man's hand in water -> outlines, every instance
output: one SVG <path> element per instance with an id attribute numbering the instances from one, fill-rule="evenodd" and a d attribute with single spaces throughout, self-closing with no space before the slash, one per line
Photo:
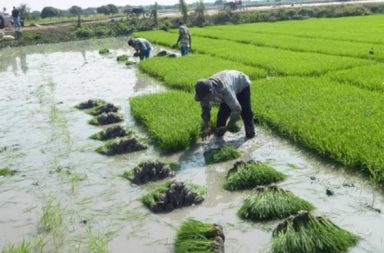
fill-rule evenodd
<path id="1" fill-rule="evenodd" d="M 209 137 L 212 133 L 212 132 L 210 127 L 205 127 L 201 134 L 202 141 L 203 140 L 207 139 L 207 137 Z"/>

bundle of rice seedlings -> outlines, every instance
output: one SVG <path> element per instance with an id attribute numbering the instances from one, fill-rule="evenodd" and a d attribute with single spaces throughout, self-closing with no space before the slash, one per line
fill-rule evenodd
<path id="1" fill-rule="evenodd" d="M 359 239 L 359 237 L 339 227 L 324 217 L 315 217 L 308 213 L 310 212 L 302 211 L 298 215 L 289 217 L 288 219 L 278 225 L 277 228 L 273 231 L 272 252 L 275 253 L 340 253 L 346 252 L 348 248 L 356 244 Z"/>
<path id="2" fill-rule="evenodd" d="M 102 154 L 110 156 L 118 154 L 129 153 L 143 150 L 147 148 L 147 146 L 144 142 L 143 140 L 139 140 L 135 138 L 128 137 L 124 137 L 124 138 L 113 140 L 108 142 L 104 145 L 96 149 L 96 151 Z"/>
<path id="3" fill-rule="evenodd" d="M 231 146 L 225 145 L 218 148 L 215 148 L 204 152 L 204 156 L 206 164 L 210 164 L 222 162 L 232 160 L 240 157 L 241 154 L 235 147 Z"/>
<path id="4" fill-rule="evenodd" d="M 123 117 L 121 114 L 112 112 L 108 112 L 110 113 L 103 113 L 95 117 L 89 121 L 89 124 L 94 125 L 104 125 L 108 124 L 117 123 L 123 121 Z"/>
<path id="5" fill-rule="evenodd" d="M 6 168 L 0 168 L 0 176 L 7 176 L 16 174 L 17 171 L 13 170 L 12 170 L 8 167 L 4 167 Z"/>
<path id="6" fill-rule="evenodd" d="M 84 102 L 81 103 L 75 106 L 75 108 L 82 110 L 86 109 L 90 109 L 96 107 L 106 104 L 107 103 L 103 100 L 99 99 L 89 99 L 88 101 Z"/>
<path id="7" fill-rule="evenodd" d="M 167 182 L 157 188 L 143 197 L 142 200 L 145 206 L 146 206 L 152 211 L 156 213 L 163 212 L 169 212 L 177 208 L 199 204 L 204 201 L 204 196 L 206 192 L 206 188 L 198 185 L 190 184 L 186 184 L 182 182 L 177 182 Z"/>
<path id="8" fill-rule="evenodd" d="M 226 177 L 224 185 L 225 189 L 230 191 L 248 189 L 253 188 L 257 186 L 267 185 L 281 181 L 285 179 L 286 175 L 277 171 L 271 167 L 268 166 L 260 162 L 256 162 L 251 160 L 247 162 L 240 161 L 235 163 L 233 168 L 230 169 Z"/>
<path id="9" fill-rule="evenodd" d="M 115 125 L 117 126 L 112 126 L 95 134 L 89 137 L 92 139 L 104 141 L 104 140 L 108 140 L 113 139 L 119 137 L 129 137 L 133 136 L 133 131 L 132 131 L 127 128 L 123 127 L 119 125 Z"/>
<path id="10" fill-rule="evenodd" d="M 105 104 L 95 107 L 91 110 L 88 113 L 95 116 L 102 114 L 102 113 L 117 112 L 119 108 L 116 106 L 110 103 L 106 103 L 108 104 Z"/>
<path id="11" fill-rule="evenodd" d="M 148 162 L 143 162 L 134 168 L 126 172 L 121 176 L 127 179 L 136 184 L 144 184 L 151 181 L 156 181 L 164 179 L 168 177 L 171 177 L 175 175 L 174 166 L 157 161 L 146 161 Z"/>
<path id="12" fill-rule="evenodd" d="M 126 66 L 130 66 L 134 64 L 135 64 L 135 62 L 129 61 L 129 60 L 125 62 L 125 63 Z"/>
<path id="13" fill-rule="evenodd" d="M 108 54 L 110 52 L 109 49 L 105 48 L 103 48 L 99 50 L 99 54 Z"/>
<path id="14" fill-rule="evenodd" d="M 205 253 L 224 253 L 224 245 L 225 237 L 223 231 L 222 226 L 215 224 L 208 224 L 198 221 L 194 219 L 189 219 L 183 223 L 177 232 L 175 243 L 175 252 L 178 253 L 194 252 Z"/>
<path id="15" fill-rule="evenodd" d="M 301 210 L 310 211 L 314 209 L 314 206 L 308 202 L 296 196 L 292 193 L 279 188 L 275 186 L 270 186 L 266 187 L 257 187 L 254 193 L 245 199 L 243 204 L 238 213 L 241 218 L 254 221 L 269 220 L 279 218 L 285 218 L 291 215 L 296 214 Z"/>
<path id="16" fill-rule="evenodd" d="M 119 62 L 124 62 L 128 61 L 128 55 L 121 55 L 119 56 L 115 59 Z"/>

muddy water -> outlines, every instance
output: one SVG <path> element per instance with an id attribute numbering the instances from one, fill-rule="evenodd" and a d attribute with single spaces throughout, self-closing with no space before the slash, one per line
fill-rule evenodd
<path id="1" fill-rule="evenodd" d="M 133 53 L 127 49 L 125 39 L 108 39 L 29 47 L 0 51 L 0 152 L 0 168 L 8 166 L 19 171 L 15 176 L 0 178 L 0 248 L 26 240 L 38 245 L 42 252 L 101 252 L 90 245 L 91 234 L 98 235 L 106 241 L 109 252 L 117 253 L 130 252 L 171 252 L 175 231 L 184 219 L 193 217 L 209 222 L 222 224 L 226 232 L 226 252 L 269 252 L 271 241 L 271 232 L 277 222 L 251 223 L 240 220 L 235 214 L 248 192 L 233 193 L 224 191 L 222 187 L 224 176 L 234 162 L 228 162 L 217 165 L 204 166 L 203 151 L 219 144 L 213 138 L 181 153 L 165 157 L 152 147 L 142 152 L 114 157 L 105 157 L 93 151 L 102 144 L 87 137 L 101 129 L 87 124 L 90 116 L 72 107 L 78 103 L 91 98 L 101 98 L 120 106 L 125 118 L 124 124 L 144 134 L 135 124 L 127 101 L 129 97 L 145 93 L 165 91 L 164 87 L 138 71 L 135 66 L 127 67 L 116 62 L 115 56 L 125 53 Z M 347 172 L 339 166 L 320 159 L 263 129 L 258 126 L 256 139 L 245 141 L 241 134 L 230 134 L 225 137 L 226 141 L 238 146 L 243 153 L 243 160 L 254 159 L 268 163 L 290 177 L 280 185 L 317 206 L 315 214 L 328 216 L 337 224 L 365 238 L 349 252 L 384 252 L 383 232 L 384 222 L 383 215 L 366 207 L 374 199 L 374 208 L 384 208 L 382 193 L 373 191 L 364 180 Z M 175 178 L 207 185 L 208 195 L 202 205 L 175 211 L 169 214 L 153 215 L 143 206 L 138 198 L 154 186 L 133 186 L 119 176 L 126 170 L 145 160 L 160 157 L 168 161 L 180 162 L 182 168 Z M 62 223 L 52 231 L 41 231 L 40 220 L 43 214 L 43 207 L 52 199 L 59 204 Z M 105 56 L 98 55 L 98 49 L 103 47 L 111 48 L 112 54 Z M 327 188 L 332 189 L 336 195 L 329 197 L 325 194 Z"/>

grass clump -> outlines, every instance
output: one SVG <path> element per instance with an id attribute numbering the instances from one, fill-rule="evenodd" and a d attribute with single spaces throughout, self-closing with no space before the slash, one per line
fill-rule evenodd
<path id="1" fill-rule="evenodd" d="M 105 104 L 92 108 L 88 113 L 95 116 L 102 114 L 102 113 L 117 112 L 119 108 L 116 106 L 110 103 L 106 103 L 108 104 Z"/>
<path id="2" fill-rule="evenodd" d="M 248 189 L 258 186 L 266 185 L 278 182 L 284 180 L 286 177 L 286 175 L 277 171 L 271 167 L 268 166 L 260 162 L 256 162 L 252 160 L 247 162 L 240 161 L 235 163 L 233 168 L 230 169 L 226 177 L 224 185 L 225 189 L 230 191 Z"/>
<path id="3" fill-rule="evenodd" d="M 104 125 L 116 123 L 123 121 L 123 117 L 121 114 L 112 112 L 108 112 L 110 113 L 103 113 L 95 117 L 89 121 L 89 124 L 94 125 Z"/>
<path id="4" fill-rule="evenodd" d="M 30 244 L 23 241 L 22 243 L 18 245 L 14 245 L 6 246 L 2 249 L 1 253 L 32 253 L 32 249 Z"/>
<path id="5" fill-rule="evenodd" d="M 225 238 L 222 226 L 215 224 L 207 224 L 197 220 L 193 219 L 189 219 L 183 223 L 177 232 L 175 243 L 175 252 L 178 253 L 194 252 L 205 253 L 224 253 L 224 244 Z"/>
<path id="6" fill-rule="evenodd" d="M 126 172 L 121 176 L 127 179 L 136 184 L 144 184 L 151 181 L 156 181 L 164 179 L 168 177 L 171 177 L 175 175 L 174 168 L 172 165 L 166 164 L 159 161 L 146 161 L 148 162 L 143 162 L 138 165 L 134 168 Z"/>
<path id="7" fill-rule="evenodd" d="M 11 175 L 11 176 L 17 173 L 16 172 L 16 171 L 9 168 L 10 167 L 4 167 L 6 168 L 1 168 L 0 171 L 0 176 L 7 176 Z"/>
<path id="8" fill-rule="evenodd" d="M 128 61 L 128 55 L 119 55 L 121 56 L 117 56 L 116 60 L 119 62 L 124 62 Z"/>
<path id="9" fill-rule="evenodd" d="M 60 204 L 52 197 L 48 199 L 48 200 L 45 204 L 42 209 L 43 214 L 39 225 L 39 230 L 43 232 L 49 232 L 55 230 L 57 230 L 62 223 L 62 210 Z"/>
<path id="10" fill-rule="evenodd" d="M 103 100 L 99 99 L 90 99 L 77 105 L 74 107 L 81 110 L 95 108 L 93 107 L 98 107 L 103 105 L 107 103 Z"/>
<path id="11" fill-rule="evenodd" d="M 302 210 L 310 211 L 314 209 L 314 206 L 308 202 L 296 196 L 292 193 L 279 188 L 275 186 L 271 186 L 267 187 L 257 187 L 254 193 L 245 199 L 243 204 L 238 213 L 241 218 L 254 221 L 269 220 L 279 218 L 285 218 L 289 216 L 297 213 Z"/>
<path id="12" fill-rule="evenodd" d="M 105 48 L 103 48 L 99 50 L 99 54 L 106 54 L 110 53 L 109 49 Z"/>
<path id="13" fill-rule="evenodd" d="M 139 151 L 143 150 L 147 148 L 147 146 L 144 142 L 144 141 L 137 138 L 131 137 L 126 137 L 114 140 L 108 142 L 104 145 L 96 149 L 97 152 L 101 154 L 110 156 L 119 154 L 136 152 Z"/>
<path id="14" fill-rule="evenodd" d="M 359 237 L 339 227 L 326 218 L 313 216 L 307 212 L 302 212 L 295 216 L 292 216 L 285 221 L 279 224 L 273 232 L 272 251 L 274 253 L 335 253 L 341 253 L 346 252 L 348 248 L 356 244 L 359 239 Z"/>
<path id="15" fill-rule="evenodd" d="M 206 192 L 206 188 L 198 185 L 190 184 L 186 184 L 182 182 L 167 182 L 165 183 L 143 197 L 142 200 L 145 206 L 146 206 L 152 211 L 156 213 L 166 212 L 170 212 L 175 209 L 202 203 Z"/>
<path id="16" fill-rule="evenodd" d="M 232 146 L 225 145 L 220 147 L 212 149 L 209 150 L 204 152 L 204 156 L 206 164 L 211 164 L 216 163 L 223 162 L 239 158 L 241 154 L 236 148 Z"/>
<path id="17" fill-rule="evenodd" d="M 123 127 L 119 125 L 114 126 L 108 127 L 108 128 L 90 136 L 91 139 L 105 141 L 103 140 L 108 140 L 113 139 L 119 137 L 130 137 L 133 135 L 133 131 L 132 131 L 127 128 Z"/>

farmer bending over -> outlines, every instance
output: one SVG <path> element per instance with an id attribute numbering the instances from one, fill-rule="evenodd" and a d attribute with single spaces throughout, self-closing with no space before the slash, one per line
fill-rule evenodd
<path id="1" fill-rule="evenodd" d="M 181 55 L 183 56 L 188 55 L 191 47 L 191 36 L 189 30 L 186 25 L 182 22 L 179 22 L 179 34 L 178 39 L 175 46 L 178 46 L 180 43 Z"/>
<path id="2" fill-rule="evenodd" d="M 210 114 L 212 103 L 217 101 L 220 105 L 217 117 L 217 123 L 215 135 L 219 137 L 222 137 L 226 131 L 234 127 L 241 115 L 245 128 L 246 138 L 253 138 L 255 134 L 253 119 L 253 115 L 251 107 L 250 92 L 250 78 L 245 74 L 235 70 L 226 70 L 215 74 L 209 78 L 197 81 L 195 85 L 195 100 L 200 102 L 202 110 L 201 116 L 204 122 L 204 129 L 202 135 L 203 140 L 211 134 L 210 120 L 211 114 Z M 227 121 L 230 116 L 228 124 Z"/>
<path id="3" fill-rule="evenodd" d="M 147 40 L 143 38 L 130 38 L 128 41 L 128 45 L 134 48 L 136 52 L 135 51 L 134 56 L 136 56 L 140 57 L 140 61 L 141 60 L 148 58 L 149 58 L 152 47 L 151 43 Z"/>

